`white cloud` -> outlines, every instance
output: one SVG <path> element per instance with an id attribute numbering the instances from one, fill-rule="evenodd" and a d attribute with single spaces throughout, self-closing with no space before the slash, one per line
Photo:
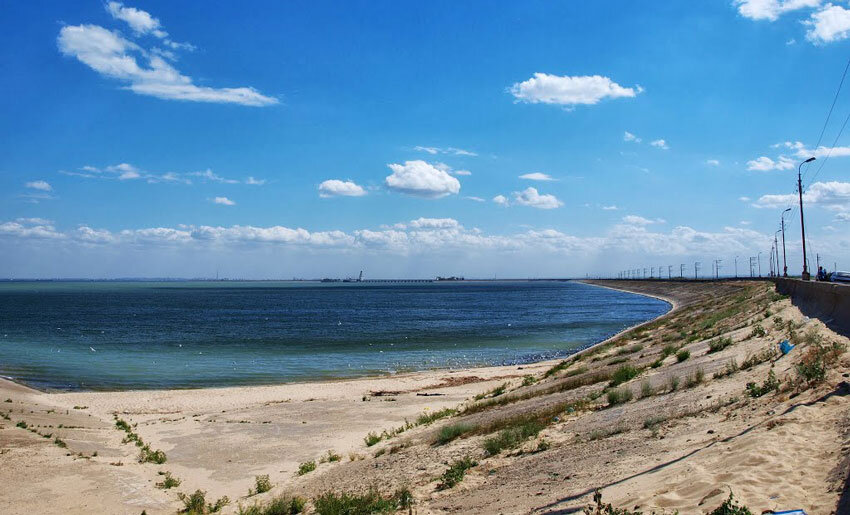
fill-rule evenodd
<path id="1" fill-rule="evenodd" d="M 162 30 L 159 20 L 151 16 L 148 12 L 131 7 L 124 7 L 122 3 L 112 1 L 107 4 L 107 11 L 116 19 L 125 21 L 136 34 L 151 34 L 159 38 L 164 38 L 168 34 Z"/>
<path id="2" fill-rule="evenodd" d="M 706 164 L 710 166 L 719 166 L 720 164 L 719 160 L 713 159 L 708 159 L 707 161 L 706 159 Z"/>
<path id="3" fill-rule="evenodd" d="M 614 205 L 610 205 L 608 206 L 602 206 L 601 208 L 602 210 L 611 211 L 615 211 L 619 209 L 618 206 Z"/>
<path id="4" fill-rule="evenodd" d="M 458 170 L 451 172 L 455 175 L 462 176 L 471 176 L 472 174 L 472 172 L 467 170 Z"/>
<path id="5" fill-rule="evenodd" d="M 815 44 L 828 43 L 841 40 L 846 39 L 850 33 L 850 11 L 839 5 L 827 4 L 823 9 L 812 14 L 809 20 L 805 22 L 809 27 L 806 33 L 806 38 Z"/>
<path id="6" fill-rule="evenodd" d="M 471 200 L 477 202 L 484 202 L 487 201 L 483 198 L 475 196 L 465 196 L 464 199 Z"/>
<path id="7" fill-rule="evenodd" d="M 518 102 L 554 104 L 572 106 L 581 104 L 586 105 L 593 105 L 606 98 L 634 97 L 644 90 L 639 86 L 631 88 L 621 86 L 610 79 L 599 75 L 589 76 L 559 76 L 542 73 L 535 73 L 533 77 L 525 81 L 513 84 L 509 90 Z"/>
<path id="8" fill-rule="evenodd" d="M 809 149 L 800 141 L 793 142 L 788 141 L 773 145 L 774 148 L 784 147 L 795 151 L 795 156 L 801 159 L 807 159 L 811 157 L 821 159 L 827 156 L 832 157 L 845 157 L 850 156 L 850 146 L 836 146 L 832 148 L 821 145 L 816 149 Z"/>
<path id="9" fill-rule="evenodd" d="M 498 195 L 494 197 L 493 197 L 492 201 L 498 205 L 506 207 L 510 204 L 508 198 L 503 195 Z"/>
<path id="10" fill-rule="evenodd" d="M 233 179 L 227 179 L 216 174 L 210 169 L 206 169 L 205 171 L 197 172 L 192 172 L 187 175 L 201 178 L 207 181 L 225 184 L 238 184 L 240 181 Z"/>
<path id="11" fill-rule="evenodd" d="M 215 197 L 212 201 L 216 204 L 221 205 L 232 206 L 236 204 L 235 202 L 226 197 Z"/>
<path id="12" fill-rule="evenodd" d="M 850 212 L 841 212 L 843 213 L 838 213 L 835 217 L 835 221 L 838 222 L 850 222 Z"/>
<path id="13" fill-rule="evenodd" d="M 263 185 L 267 182 L 266 181 L 265 179 L 257 179 L 252 176 L 250 176 L 245 180 L 245 184 L 250 185 Z"/>
<path id="14" fill-rule="evenodd" d="M 624 141 L 629 142 L 641 143 L 642 139 L 627 131 L 625 131 L 623 137 Z"/>
<path id="15" fill-rule="evenodd" d="M 735 0 L 734 3 L 738 8 L 738 12 L 744 17 L 755 20 L 765 20 L 774 21 L 778 19 L 781 14 L 799 9 L 816 7 L 820 4 L 820 0 Z"/>
<path id="16" fill-rule="evenodd" d="M 553 195 L 549 194 L 540 194 L 536 188 L 529 187 L 520 192 L 513 192 L 514 203 L 520 205 L 532 207 L 540 209 L 554 209 L 563 206 L 563 203 Z"/>
<path id="17" fill-rule="evenodd" d="M 432 155 L 441 154 L 447 154 L 461 156 L 468 156 L 473 157 L 478 155 L 477 153 L 463 149 L 454 147 L 449 147 L 445 148 L 439 147 L 419 146 L 415 146 L 414 150 L 428 153 Z"/>
<path id="18" fill-rule="evenodd" d="M 663 219 L 658 218 L 653 220 L 641 216 L 635 215 L 627 215 L 622 218 L 623 223 L 630 225 L 642 226 L 665 223 Z"/>
<path id="19" fill-rule="evenodd" d="M 784 156 L 780 156 L 776 161 L 766 156 L 762 156 L 754 160 L 747 161 L 747 170 L 754 171 L 760 171 L 783 170 L 793 169 L 795 167 L 795 163 L 790 159 Z"/>
<path id="20" fill-rule="evenodd" d="M 463 228 L 457 220 L 449 218 L 426 218 L 420 217 L 420 218 L 410 221 L 408 225 L 410 228 L 419 229 L 454 229 Z"/>
<path id="21" fill-rule="evenodd" d="M 52 191 L 52 186 L 47 182 L 43 180 L 35 180 L 37 181 L 32 181 L 25 183 L 25 187 L 41 191 Z"/>
<path id="22" fill-rule="evenodd" d="M 127 84 L 127 88 L 136 93 L 165 99 L 204 102 L 233 103 L 250 106 L 264 106 L 278 103 L 277 99 L 262 95 L 252 87 L 224 88 L 214 88 L 195 85 L 190 77 L 183 75 L 158 54 L 148 51 L 123 37 L 120 33 L 95 25 L 63 26 L 57 39 L 59 50 L 65 55 L 73 57 L 105 77 L 115 79 Z"/>
<path id="23" fill-rule="evenodd" d="M 0 223 L 0 236 L 13 237 L 28 239 L 61 239 L 66 237 L 64 234 L 57 232 L 53 225 L 49 223 L 41 223 L 48 221 L 40 219 L 18 219 L 18 222 L 10 222 Z"/>
<path id="24" fill-rule="evenodd" d="M 433 165 L 421 160 L 407 161 L 403 164 L 387 164 L 393 173 L 385 178 L 386 186 L 392 190 L 411 195 L 429 198 L 438 198 L 453 194 L 457 194 L 460 190 L 460 182 L 437 165 Z"/>
<path id="25" fill-rule="evenodd" d="M 744 202 L 748 202 L 752 199 L 750 197 L 746 196 L 742 196 L 737 199 L 740 201 Z"/>
<path id="26" fill-rule="evenodd" d="M 349 196 L 354 197 L 363 196 L 367 194 L 365 189 L 352 181 L 343 181 L 335 179 L 323 181 L 318 187 L 320 197 L 327 198 L 337 196 Z"/>
<path id="27" fill-rule="evenodd" d="M 549 175 L 544 173 L 536 172 L 532 173 L 523 174 L 518 177 L 521 179 L 536 181 L 552 181 L 556 180 Z"/>
<path id="28" fill-rule="evenodd" d="M 651 142 L 650 141 L 650 145 L 664 150 L 668 150 L 670 148 L 669 147 L 664 139 L 658 139 Z"/>
<path id="29" fill-rule="evenodd" d="M 832 211 L 850 212 L 850 182 L 815 182 L 803 194 L 804 205 L 816 205 Z M 795 192 L 790 194 L 771 194 L 761 196 L 753 205 L 758 208 L 783 208 L 798 202 L 798 196 Z"/>

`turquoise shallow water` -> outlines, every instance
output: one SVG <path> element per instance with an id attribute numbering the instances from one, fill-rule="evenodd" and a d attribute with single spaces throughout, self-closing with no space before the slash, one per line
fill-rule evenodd
<path id="1" fill-rule="evenodd" d="M 669 309 L 667 302 L 573 282 L 465 282 L 418 284 L 328 284 L 297 282 L 227 282 L 0 282 L 0 374 L 40 388 L 79 390 L 175 388 L 278 383 L 358 376 L 433 368 L 526 363 L 571 354 L 634 324 L 659 316 Z"/>

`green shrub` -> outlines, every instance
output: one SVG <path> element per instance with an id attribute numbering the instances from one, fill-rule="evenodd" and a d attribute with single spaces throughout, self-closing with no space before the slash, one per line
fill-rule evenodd
<path id="1" fill-rule="evenodd" d="M 467 470 L 479 464 L 471 458 L 467 456 L 462 459 L 453 462 L 441 477 L 441 481 L 438 486 L 438 490 L 443 490 L 452 488 L 461 482 L 465 475 Z"/>
<path id="2" fill-rule="evenodd" d="M 163 489 L 168 489 L 179 486 L 181 484 L 181 480 L 172 476 L 170 472 L 159 473 L 165 476 L 162 482 L 158 482 L 154 485 L 158 488 Z"/>
<path id="3" fill-rule="evenodd" d="M 378 513 L 393 513 L 400 509 L 410 509 L 415 502 L 409 489 L 403 487 L 390 496 L 384 497 L 374 488 L 363 494 L 344 492 L 339 493 L 327 492 L 313 499 L 314 508 L 318 515 L 364 515 Z"/>
<path id="4" fill-rule="evenodd" d="M 166 462 L 167 458 L 165 452 L 161 450 L 151 450 L 148 445 L 144 445 L 140 450 L 139 457 L 139 463 L 149 463 L 162 464 Z"/>
<path id="5" fill-rule="evenodd" d="M 630 365 L 623 365 L 616 370 L 612 375 L 610 383 L 610 386 L 614 387 L 626 382 L 632 379 L 640 374 L 640 370 Z"/>
<path id="6" fill-rule="evenodd" d="M 566 360 L 560 362 L 549 369 L 544 373 L 544 378 L 547 378 L 556 374 L 561 371 L 566 369 L 572 364 L 571 361 Z"/>
<path id="7" fill-rule="evenodd" d="M 269 491 L 272 489 L 272 485 L 270 481 L 269 475 L 259 475 L 255 477 L 255 488 L 249 490 L 249 496 L 254 495 L 261 494 Z"/>
<path id="8" fill-rule="evenodd" d="M 712 511 L 711 511 L 709 515 L 754 515 L 746 506 L 739 506 L 736 501 L 735 502 L 731 491 L 729 496 L 719 507 Z"/>
<path id="9" fill-rule="evenodd" d="M 364 441 L 367 447 L 370 447 L 378 443 L 382 440 L 382 437 L 374 432 L 369 432 L 365 438 L 364 436 Z"/>
<path id="10" fill-rule="evenodd" d="M 739 367 L 736 360 L 732 357 L 726 364 L 723 370 L 718 371 L 714 373 L 714 378 L 716 379 L 731 376 L 739 370 Z"/>
<path id="11" fill-rule="evenodd" d="M 774 372 L 773 368 L 771 368 L 765 381 L 762 385 L 757 385 L 756 383 L 752 382 L 747 383 L 746 388 L 749 395 L 754 398 L 760 397 L 772 391 L 778 390 L 780 384 Z"/>
<path id="12" fill-rule="evenodd" d="M 183 493 L 178 493 L 178 498 L 184 503 L 184 509 L 179 512 L 191 515 L 206 515 L 212 513 L 216 513 L 220 511 L 229 504 L 229 499 L 225 496 L 219 499 L 213 504 L 207 503 L 205 498 L 206 492 L 201 490 L 197 490 L 189 496 Z"/>
<path id="13" fill-rule="evenodd" d="M 675 354 L 677 348 L 675 345 L 671 344 L 666 344 L 662 350 L 662 356 L 661 360 L 671 355 Z"/>
<path id="14" fill-rule="evenodd" d="M 306 474 L 315 470 L 316 468 L 316 462 L 311 460 L 306 462 L 301 463 L 298 470 L 297 475 L 302 476 Z"/>
<path id="15" fill-rule="evenodd" d="M 426 425 L 445 417 L 451 416 L 457 413 L 457 410 L 452 408 L 444 408 L 444 409 L 429 413 L 424 413 L 419 416 L 416 420 L 416 425 Z"/>
<path id="16" fill-rule="evenodd" d="M 523 377 L 522 386 L 529 386 L 537 382 L 537 380 L 535 376 L 528 374 L 530 375 L 526 375 Z"/>
<path id="17" fill-rule="evenodd" d="M 300 497 L 279 496 L 267 504 L 263 505 L 257 504 L 244 508 L 241 506 L 238 507 L 238 515 L 295 515 L 303 512 L 305 507 L 306 501 Z"/>
<path id="18" fill-rule="evenodd" d="M 755 325 L 750 334 L 748 337 L 748 339 L 759 337 L 764 337 L 767 333 L 763 326 L 760 324 L 756 324 L 758 325 Z"/>
<path id="19" fill-rule="evenodd" d="M 741 363 L 740 370 L 746 370 L 772 359 L 776 356 L 777 350 L 772 346 L 771 346 L 760 352 L 749 356 Z"/>
<path id="20" fill-rule="evenodd" d="M 495 455 L 506 449 L 512 449 L 518 447 L 526 440 L 537 435 L 541 430 L 545 428 L 545 424 L 538 420 L 531 419 L 516 424 L 503 430 L 496 436 L 486 439 L 483 444 L 485 451 L 490 455 Z"/>
<path id="21" fill-rule="evenodd" d="M 448 443 L 462 435 L 473 430 L 475 426 L 465 423 L 457 423 L 442 427 L 437 436 L 437 443 L 441 445 Z"/>
<path id="22" fill-rule="evenodd" d="M 644 420 L 643 427 L 646 429 L 654 429 L 659 425 L 667 420 L 667 417 L 662 415 L 654 415 L 656 416 L 651 416 Z"/>
<path id="23" fill-rule="evenodd" d="M 708 352 L 713 353 L 721 351 L 732 345 L 733 343 L 732 339 L 727 337 L 722 337 L 711 340 L 709 343 L 709 348 Z"/>
<path id="24" fill-rule="evenodd" d="M 616 405 L 625 403 L 629 401 L 633 398 L 632 390 L 626 387 L 622 387 L 624 388 L 612 389 L 607 392 L 607 400 L 610 406 L 614 406 Z"/>
<path id="25" fill-rule="evenodd" d="M 501 395 L 506 392 L 508 387 L 508 383 L 504 383 L 488 391 L 474 396 L 474 400 L 479 400 L 483 399 L 487 397 L 497 397 Z"/>
<path id="26" fill-rule="evenodd" d="M 16 424 L 16 427 L 24 429 L 28 429 L 28 425 L 24 420 L 20 421 Z"/>
<path id="27" fill-rule="evenodd" d="M 678 362 L 682 362 L 690 358 L 690 354 L 689 350 L 685 349 L 681 349 L 676 353 L 676 357 Z"/>
<path id="28" fill-rule="evenodd" d="M 641 512 L 633 512 L 623 508 L 615 508 L 610 504 L 606 504 L 602 502 L 602 496 L 601 491 L 597 489 L 594 494 L 593 501 L 595 504 L 585 508 L 583 512 L 588 515 L 641 515 Z"/>
<path id="29" fill-rule="evenodd" d="M 663 358 L 660 358 L 656 360 L 650 365 L 652 369 L 662 366 L 663 362 Z"/>
<path id="30" fill-rule="evenodd" d="M 812 330 L 804 336 L 804 343 L 808 344 L 808 349 L 802 357 L 799 363 L 795 365 L 795 369 L 798 376 L 806 385 L 812 386 L 825 380 L 829 367 L 836 362 L 845 349 L 843 344 L 836 342 L 824 342 L 823 337 Z"/>

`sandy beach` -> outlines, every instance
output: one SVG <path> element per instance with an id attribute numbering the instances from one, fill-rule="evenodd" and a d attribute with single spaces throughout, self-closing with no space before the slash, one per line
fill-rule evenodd
<path id="1" fill-rule="evenodd" d="M 846 345 L 848 340 L 802 314 L 766 283 L 607 282 L 600 285 L 656 296 L 670 302 L 675 308 L 659 319 L 623 332 L 569 360 L 515 366 L 431 371 L 343 381 L 189 390 L 45 393 L 0 380 L 0 452 L 4 465 L 0 471 L 0 513 L 174 513 L 183 507 L 176 492 L 206 491 L 208 501 L 228 496 L 225 513 L 284 494 L 311 499 L 327 491 L 361 492 L 372 486 L 387 494 L 402 486 L 413 492 L 416 513 L 571 513 L 589 504 L 594 489 L 602 488 L 605 501 L 627 508 L 678 510 L 682 513 L 709 513 L 732 492 L 754 511 L 805 508 L 809 514 L 835 513 L 846 481 L 850 428 L 848 387 L 843 376 L 850 362 L 842 353 L 824 381 L 811 387 L 795 384 L 795 366 L 812 343 L 800 336 L 810 334 Z M 544 420 L 539 430 L 516 445 L 494 454 L 482 449 L 485 441 L 520 417 Z M 439 489 L 437 480 L 452 462 L 468 455 L 478 463 L 455 488 Z M 139 449 L 115 423 L 124 420 L 150 449 L 163 451 L 168 460 L 161 464 L 139 462 Z M 606 392 L 614 372 L 628 363 L 639 371 L 616 388 L 629 390 L 631 399 L 613 404 Z M 760 397 L 748 396 L 747 383 L 764 384 L 771 369 L 782 386 Z M 800 344 L 788 356 L 767 352 L 790 333 Z M 247 497 L 257 475 L 269 475 L 272 491 Z M 447 442 L 439 441 L 441 428 L 462 423 L 470 429 Z M 456 408 L 457 414 L 416 425 L 418 416 Z M 157 488 L 166 471 L 182 482 L 177 488 Z M 363 438 L 385 431 L 389 434 L 371 446 Z M 300 465 L 313 461 L 317 469 L 299 476 Z M 710 348 L 710 342 L 730 338 L 723 349 Z M 737 368 L 751 360 L 749 367 L 729 372 L 733 359 Z M 690 353 L 685 360 L 676 357 L 683 349 Z"/>

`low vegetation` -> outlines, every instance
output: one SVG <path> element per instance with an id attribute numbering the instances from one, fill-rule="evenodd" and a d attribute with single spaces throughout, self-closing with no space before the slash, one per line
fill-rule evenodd
<path id="1" fill-rule="evenodd" d="M 315 470 L 317 466 L 315 461 L 308 461 L 300 464 L 297 473 L 298 476 L 302 476 Z"/>
<path id="2" fill-rule="evenodd" d="M 612 375 L 609 386 L 614 387 L 626 382 L 627 382 L 636 377 L 641 373 L 640 369 L 630 365 L 623 365 L 616 370 Z"/>
<path id="3" fill-rule="evenodd" d="M 719 352 L 725 349 L 733 344 L 732 338 L 727 337 L 719 337 L 714 339 L 709 342 L 709 348 L 708 353 L 712 353 Z"/>
<path id="4" fill-rule="evenodd" d="M 484 450 L 490 455 L 498 455 L 502 450 L 517 448 L 530 438 L 535 437 L 546 427 L 540 420 L 530 419 L 515 424 L 501 431 L 495 436 L 486 439 L 483 443 Z"/>
<path id="5" fill-rule="evenodd" d="M 268 503 L 263 505 L 257 504 L 246 507 L 239 506 L 237 511 L 238 515 L 294 515 L 302 513 L 305 509 L 306 501 L 300 497 L 278 496 Z"/>
<path id="6" fill-rule="evenodd" d="M 607 391 L 607 400 L 609 405 L 613 406 L 625 403 L 633 399 L 633 393 L 630 388 L 624 387 L 622 388 L 612 389 Z"/>
<path id="7" fill-rule="evenodd" d="M 343 492 L 339 493 L 333 492 L 327 492 L 313 499 L 314 511 L 319 515 L 352 515 L 384 513 L 393 513 L 401 509 L 410 510 L 414 504 L 414 499 L 409 489 L 403 487 L 389 496 L 384 496 L 374 488 L 362 494 Z M 298 512 L 282 512 L 286 513 L 300 513 Z"/>
<path id="8" fill-rule="evenodd" d="M 255 477 L 255 488 L 249 488 L 249 492 L 248 495 L 251 496 L 261 494 L 267 492 L 271 490 L 273 486 L 270 480 L 269 475 L 259 475 Z"/>
<path id="9" fill-rule="evenodd" d="M 187 495 L 181 492 L 177 494 L 184 507 L 179 513 L 184 513 L 190 515 L 206 515 L 219 512 L 229 504 L 229 499 L 225 496 L 219 499 L 214 503 L 210 503 L 206 502 L 206 492 L 201 490 L 196 490 L 193 494 Z"/>
<path id="10" fill-rule="evenodd" d="M 746 386 L 747 393 L 754 398 L 760 397 L 772 391 L 778 391 L 780 384 L 774 372 L 773 368 L 771 368 L 766 379 L 761 386 L 754 382 L 748 382 Z"/>
<path id="11" fill-rule="evenodd" d="M 442 445 L 448 443 L 466 433 L 468 433 L 474 430 L 476 427 L 470 424 L 461 422 L 459 423 L 448 425 L 441 428 L 437 436 L 437 444 Z"/>
<path id="12" fill-rule="evenodd" d="M 171 473 L 166 471 L 167 472 L 160 472 L 159 474 L 164 476 L 163 481 L 155 483 L 155 487 L 162 489 L 168 489 L 176 487 L 180 485 L 182 481 L 180 479 L 173 477 Z"/>
<path id="13" fill-rule="evenodd" d="M 676 353 L 676 357 L 678 362 L 683 362 L 690 358 L 690 351 L 686 349 L 681 349 Z"/>
<path id="14" fill-rule="evenodd" d="M 802 337 L 800 343 L 808 347 L 795 368 L 798 378 L 805 386 L 810 387 L 825 381 L 828 370 L 838 359 L 842 353 L 846 350 L 844 345 L 838 342 L 826 342 L 823 337 L 814 330 L 810 330 Z"/>
<path id="15" fill-rule="evenodd" d="M 471 458 L 467 456 L 452 463 L 441 477 L 441 481 L 437 488 L 439 490 L 443 490 L 452 488 L 461 482 L 465 476 L 466 472 L 471 468 L 479 464 Z"/>

